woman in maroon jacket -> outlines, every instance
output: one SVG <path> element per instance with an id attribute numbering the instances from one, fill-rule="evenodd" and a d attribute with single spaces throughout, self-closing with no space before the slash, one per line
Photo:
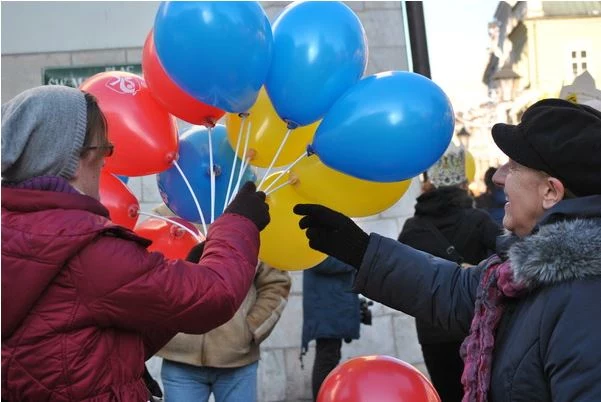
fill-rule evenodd
<path id="1" fill-rule="evenodd" d="M 105 157 L 112 153 L 113 145 L 108 142 L 105 119 L 94 98 L 76 89 L 64 87 L 40 87 L 23 92 L 2 107 L 2 398 L 11 401 L 146 401 L 149 397 L 142 378 L 145 361 L 178 332 L 203 333 L 228 321 L 236 312 L 246 295 L 254 277 L 259 245 L 259 233 L 270 221 L 264 193 L 255 191 L 254 183 L 247 183 L 224 213 L 209 229 L 204 255 L 198 264 L 167 259 L 159 253 L 150 253 L 146 249 L 150 242 L 111 222 L 107 211 L 98 200 L 99 176 Z"/>

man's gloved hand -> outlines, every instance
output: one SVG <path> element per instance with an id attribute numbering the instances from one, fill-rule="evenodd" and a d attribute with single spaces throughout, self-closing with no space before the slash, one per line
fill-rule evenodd
<path id="1" fill-rule="evenodd" d="M 340 213 L 318 204 L 297 204 L 292 211 L 296 214 L 305 216 L 300 220 L 299 225 L 301 229 L 307 229 L 306 234 L 309 240 L 309 246 L 314 249 L 323 252 L 336 258 L 358 269 L 360 266 L 367 248 L 369 240 L 369 235 L 362 230 L 348 217 Z"/>
<path id="2" fill-rule="evenodd" d="M 244 216 L 253 221 L 259 230 L 260 231 L 266 227 L 270 221 L 269 208 L 268 204 L 265 202 L 266 196 L 264 192 L 260 191 L 256 191 L 256 187 L 254 183 L 248 180 L 239 191 L 235 197 L 225 210 L 224 213 L 232 213 Z"/>

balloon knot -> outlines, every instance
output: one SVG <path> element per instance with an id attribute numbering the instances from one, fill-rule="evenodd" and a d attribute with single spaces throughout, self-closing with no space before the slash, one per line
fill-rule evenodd
<path id="1" fill-rule="evenodd" d="M 295 129 L 300 126 L 299 125 L 299 124 L 289 120 L 285 119 L 284 120 L 287 124 L 287 128 L 291 130 Z"/>
<path id="2" fill-rule="evenodd" d="M 176 225 L 172 224 L 170 228 L 170 234 L 171 234 L 173 238 L 177 239 L 183 237 L 185 233 L 185 230 L 180 227 Z"/>
<path id="3" fill-rule="evenodd" d="M 310 143 L 309 146 L 308 144 L 306 149 L 307 153 L 307 156 L 310 156 L 315 154 L 315 152 L 313 147 Z"/>
<path id="4" fill-rule="evenodd" d="M 139 206 L 137 205 L 130 205 L 128 209 L 128 216 L 132 218 L 137 218 L 135 217 L 139 216 Z"/>
<path id="5" fill-rule="evenodd" d="M 169 164 L 170 164 L 177 160 L 179 156 L 177 152 L 168 152 L 165 157 L 165 161 Z"/>

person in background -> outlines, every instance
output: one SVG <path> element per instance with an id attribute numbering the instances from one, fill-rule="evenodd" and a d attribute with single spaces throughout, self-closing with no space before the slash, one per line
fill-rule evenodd
<path id="1" fill-rule="evenodd" d="M 430 183 L 424 183 L 424 193 L 417 198 L 414 216 L 406 221 L 398 238 L 400 242 L 417 249 L 459 264 L 474 265 L 494 253 L 497 236 L 501 234 L 500 228 L 486 212 L 473 208 L 473 200 L 467 192 L 467 181 L 465 171 L 465 155 L 463 150 L 451 143 L 445 153 L 426 173 Z M 461 377 L 463 370 L 463 362 L 460 356 L 460 347 L 464 337 L 446 331 L 418 318 L 416 324 L 418 339 L 421 345 L 425 363 L 432 382 L 443 402 L 461 402 L 463 395 Z"/>
<path id="2" fill-rule="evenodd" d="M 2 326 L 2 399 L 12 401 L 147 401 L 150 397 L 143 380 L 144 362 L 178 332 L 204 333 L 230 320 L 245 298 L 254 278 L 259 246 L 259 233 L 270 220 L 264 193 L 257 192 L 253 183 L 246 183 L 223 214 L 212 226 L 208 234 L 203 258 L 196 264 L 179 260 L 168 260 L 162 254 L 145 250 L 150 242 L 111 222 L 107 209 L 99 202 L 99 177 L 105 158 L 111 155 L 114 148 L 107 136 L 107 122 L 94 97 L 77 89 L 59 86 L 44 86 L 25 91 L 2 106 L 1 146 L 2 160 Z"/>
<path id="3" fill-rule="evenodd" d="M 601 302 L 601 173 L 601 112 L 584 105 L 578 105 L 559 99 L 544 99 L 527 108 L 519 125 L 497 124 L 491 129 L 494 141 L 509 158 L 508 162 L 499 168 L 493 178 L 495 184 L 503 188 L 507 199 L 503 224 L 509 234 L 497 240 L 497 253 L 473 268 L 463 270 L 457 263 L 439 258 L 374 233 L 368 235 L 346 216 L 320 205 L 300 204 L 294 207 L 295 214 L 304 215 L 299 224 L 306 232 L 311 247 L 340 259 L 358 269 L 354 289 L 370 298 L 461 336 L 466 336 L 461 352 L 465 365 L 462 380 L 465 401 L 544 402 L 601 401 Z"/>
<path id="4" fill-rule="evenodd" d="M 495 167 L 490 167 L 485 173 L 484 179 L 486 187 L 486 191 L 475 199 L 476 203 L 476 207 L 487 211 L 496 222 L 500 225 L 502 225 L 502 221 L 504 214 L 504 207 L 506 199 L 503 189 L 495 185 L 493 181 L 493 177 L 497 170 Z"/>
<path id="5" fill-rule="evenodd" d="M 358 295 L 352 292 L 352 285 L 356 269 L 332 257 L 329 257 L 315 267 L 303 271 L 303 318 L 301 352 L 301 358 L 307 351 L 310 340 L 316 339 L 316 351 L 312 374 L 312 390 L 315 401 L 322 383 L 327 376 L 340 362 L 342 341 L 348 342 L 360 338 L 360 321 L 371 324 L 371 314 L 365 301 L 362 310 Z"/>
<path id="6" fill-rule="evenodd" d="M 259 262 L 252 286 L 241 306 L 230 321 L 202 335 L 179 333 L 156 354 L 163 358 L 161 373 L 166 402 L 188 401 L 205 402 L 213 394 L 216 402 L 257 401 L 257 372 L 260 356 L 260 345 L 269 335 L 279 320 L 286 305 L 291 285 L 290 275 L 285 271 L 279 270 Z M 186 261 L 197 262 L 202 258 L 202 242 L 200 247 L 195 247 L 187 257 Z M 162 214 L 172 215 L 163 209 Z"/>

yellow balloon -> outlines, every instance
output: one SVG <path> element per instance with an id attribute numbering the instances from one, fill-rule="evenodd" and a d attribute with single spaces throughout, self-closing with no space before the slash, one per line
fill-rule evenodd
<path id="1" fill-rule="evenodd" d="M 476 168 L 475 160 L 472 154 L 468 151 L 466 151 L 465 154 L 465 169 L 466 177 L 468 182 L 473 182 L 475 178 L 475 174 Z"/>
<path id="2" fill-rule="evenodd" d="M 341 212 L 352 217 L 362 217 L 376 214 L 387 209 L 396 203 L 405 193 L 409 187 L 411 179 L 399 182 L 388 183 L 367 181 L 347 175 L 332 169 L 323 164 L 316 155 L 312 155 L 303 159 L 291 169 L 290 176 L 294 183 L 294 189 L 303 197 Z"/>
<path id="3" fill-rule="evenodd" d="M 293 213 L 293 206 L 299 203 L 311 203 L 299 195 L 290 185 L 285 185 L 267 196 L 271 220 L 269 224 L 260 234 L 261 242 L 259 254 L 259 259 L 273 267 L 283 270 L 301 270 L 313 267 L 325 259 L 326 255 L 310 248 L 304 230 L 300 229 L 298 225 L 301 217 Z M 263 188 L 267 187 L 279 174 L 275 173 L 268 177 Z M 287 178 L 285 174 L 271 189 L 275 189 L 278 185 L 286 182 Z"/>
<path id="4" fill-rule="evenodd" d="M 256 102 L 250 109 L 244 125 L 238 155 L 241 159 L 246 131 L 251 123 L 250 137 L 249 136 L 250 164 L 259 167 L 268 167 L 273 159 L 288 130 L 286 123 L 278 116 L 264 88 L 261 88 Z M 306 149 L 307 145 L 311 143 L 319 122 L 310 125 L 296 128 L 290 134 L 279 156 L 275 163 L 274 167 L 290 164 L 300 156 Z M 242 119 L 238 114 L 228 113 L 226 119 L 227 134 L 230 143 L 235 151 Z"/>

